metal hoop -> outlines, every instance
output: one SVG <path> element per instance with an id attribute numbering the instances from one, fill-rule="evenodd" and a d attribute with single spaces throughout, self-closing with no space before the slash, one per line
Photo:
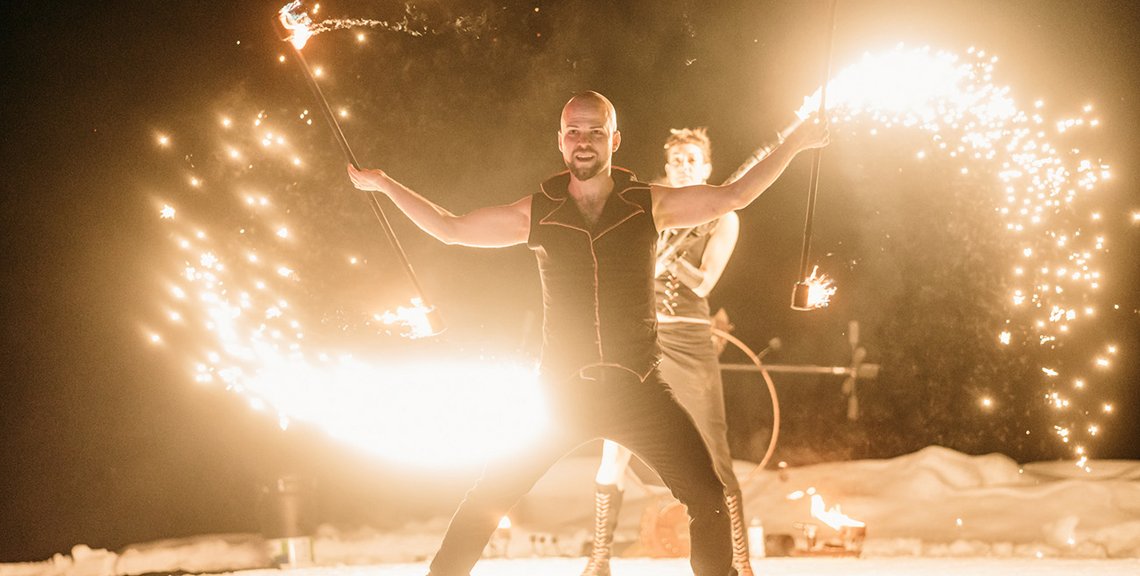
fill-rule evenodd
<path id="1" fill-rule="evenodd" d="M 762 363 L 758 355 L 740 340 L 726 332 L 715 327 L 711 328 L 713 335 L 720 337 L 733 344 L 746 354 L 757 367 L 765 381 L 772 402 L 773 418 L 772 433 L 768 448 L 763 458 L 749 474 L 745 477 L 745 481 L 752 479 L 756 474 L 766 466 L 774 452 L 778 440 L 780 424 L 780 412 L 778 398 L 774 383 L 769 373 Z"/>

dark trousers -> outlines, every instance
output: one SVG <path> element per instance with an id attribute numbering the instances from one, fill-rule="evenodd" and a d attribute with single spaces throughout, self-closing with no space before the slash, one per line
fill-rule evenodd
<path id="1" fill-rule="evenodd" d="M 724 487 L 713 466 L 709 452 L 690 416 L 685 412 L 656 371 L 643 382 L 626 370 L 611 368 L 593 371 L 589 376 L 546 385 L 551 421 L 546 431 L 524 453 L 512 455 L 509 459 L 488 464 L 475 486 L 469 490 L 452 519 L 439 550 L 431 565 L 431 576 L 468 576 L 502 517 L 565 454 L 585 442 L 602 437 L 618 442 L 638 455 L 659 474 L 674 496 L 687 507 L 690 519 L 691 564 L 696 576 L 729 576 L 735 574 L 731 561 L 731 531 L 724 498 Z"/>

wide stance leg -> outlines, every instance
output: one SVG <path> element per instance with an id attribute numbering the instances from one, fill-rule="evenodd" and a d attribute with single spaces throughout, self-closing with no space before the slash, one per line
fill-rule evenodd
<path id="1" fill-rule="evenodd" d="M 610 564 L 615 531 L 623 497 L 623 492 L 615 485 L 597 484 L 595 492 L 595 502 L 594 535 L 591 554 L 587 565 L 583 571 L 581 576 L 610 576 Z"/>
<path id="2" fill-rule="evenodd" d="M 430 576 L 467 576 L 479 558 L 500 520 L 555 462 L 579 442 L 572 437 L 562 435 L 545 439 L 522 457 L 516 456 L 507 461 L 496 462 L 485 467 L 483 476 L 467 494 L 452 519 L 439 550 L 431 563 Z"/>
<path id="3" fill-rule="evenodd" d="M 739 576 L 754 576 L 750 561 L 750 556 L 748 538 L 742 505 L 742 493 L 737 490 L 726 492 L 726 505 L 728 510 L 731 528 L 733 565 Z"/>
<path id="4" fill-rule="evenodd" d="M 690 519 L 691 563 L 696 576 L 728 576 L 736 573 L 732 566 L 731 529 L 725 503 L 724 487 L 714 468 L 708 449 L 692 420 L 676 401 L 667 387 L 652 376 L 645 382 L 622 382 L 625 393 L 632 397 L 626 398 L 628 410 L 620 422 L 611 422 L 612 430 L 607 436 L 629 448 L 657 471 L 677 499 L 687 507 Z"/>

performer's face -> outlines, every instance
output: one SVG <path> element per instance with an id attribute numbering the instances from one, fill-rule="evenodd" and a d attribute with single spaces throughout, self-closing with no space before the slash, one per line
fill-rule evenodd
<path id="1" fill-rule="evenodd" d="M 567 104 L 562 113 L 559 137 L 559 148 L 563 155 L 564 161 L 574 178 L 583 181 L 591 178 L 610 168 L 613 154 L 618 148 L 620 143 L 620 133 L 615 128 L 615 122 L 611 115 L 612 111 L 602 102 L 591 99 L 576 99 Z"/>
<path id="2" fill-rule="evenodd" d="M 670 147 L 666 153 L 665 173 L 670 186 L 677 187 L 704 184 L 710 178 L 712 167 L 702 149 L 698 145 L 690 143 L 682 143 Z"/>

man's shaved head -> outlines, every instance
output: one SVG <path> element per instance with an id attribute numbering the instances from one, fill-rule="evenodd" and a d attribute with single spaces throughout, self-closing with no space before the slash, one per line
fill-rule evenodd
<path id="1" fill-rule="evenodd" d="M 562 153 L 564 161 L 573 176 L 582 182 L 601 174 L 609 175 L 612 164 L 612 156 L 620 145 L 620 132 L 616 129 L 617 123 L 616 110 L 609 100 L 597 92 L 587 91 L 575 95 L 567 102 L 562 111 L 558 139 L 559 149 Z"/>
<path id="2" fill-rule="evenodd" d="M 561 121 L 561 127 L 566 128 L 568 113 L 573 109 L 581 107 L 596 107 L 604 111 L 606 119 L 606 126 L 611 133 L 616 132 L 617 128 L 617 116 L 616 109 L 612 103 L 603 95 L 594 91 L 584 91 L 573 95 L 565 105 L 562 112 Z"/>

